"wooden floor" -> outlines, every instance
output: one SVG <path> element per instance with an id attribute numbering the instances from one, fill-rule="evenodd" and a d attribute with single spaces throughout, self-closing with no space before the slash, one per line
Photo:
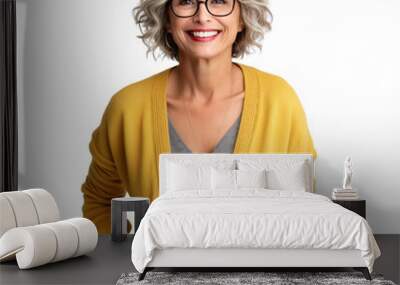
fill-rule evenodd
<path id="1" fill-rule="evenodd" d="M 384 274 L 385 279 L 392 280 L 395 284 L 400 284 L 400 234 L 374 234 L 375 238 L 381 251 L 381 256 L 375 261 L 374 268 L 374 272 Z"/>

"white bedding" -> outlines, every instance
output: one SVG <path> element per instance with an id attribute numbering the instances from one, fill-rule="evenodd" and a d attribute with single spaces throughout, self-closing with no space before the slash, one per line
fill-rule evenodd
<path id="1" fill-rule="evenodd" d="M 132 244 L 131 258 L 136 269 L 141 273 L 152 259 L 154 249 L 175 248 L 277 248 L 358 249 L 370 272 L 372 272 L 374 260 L 380 256 L 380 252 L 367 221 L 360 216 L 334 203 L 325 196 L 307 192 L 248 188 L 238 191 L 220 190 L 216 192 L 191 190 L 172 192 L 168 192 L 153 201 L 135 234 Z"/>

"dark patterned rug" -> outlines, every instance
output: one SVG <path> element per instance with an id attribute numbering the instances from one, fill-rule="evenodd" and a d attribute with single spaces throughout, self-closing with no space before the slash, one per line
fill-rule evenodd
<path id="1" fill-rule="evenodd" d="M 145 279 L 138 281 L 139 273 L 125 273 L 121 275 L 116 284 L 117 285 L 152 284 L 162 285 L 167 284 L 177 285 L 192 284 L 211 284 L 215 285 L 220 284 L 227 285 L 238 284 L 242 285 L 251 284 L 285 285 L 304 284 L 326 284 L 333 285 L 364 284 L 396 285 L 393 281 L 384 280 L 383 275 L 379 274 L 371 274 L 372 280 L 366 280 L 361 272 L 163 272 L 151 271 L 146 274 Z"/>

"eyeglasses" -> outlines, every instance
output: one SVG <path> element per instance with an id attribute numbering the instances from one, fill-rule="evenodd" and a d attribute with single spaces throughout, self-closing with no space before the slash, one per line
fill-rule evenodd
<path id="1" fill-rule="evenodd" d="M 204 3 L 208 12 L 213 16 L 222 17 L 227 16 L 233 12 L 236 0 L 207 0 L 203 1 L 193 0 L 171 0 L 169 1 L 172 12 L 175 16 L 183 18 L 192 17 L 198 12 L 200 4 Z"/>

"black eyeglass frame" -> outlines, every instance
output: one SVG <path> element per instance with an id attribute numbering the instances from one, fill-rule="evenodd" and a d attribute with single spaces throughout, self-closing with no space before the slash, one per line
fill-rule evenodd
<path id="1" fill-rule="evenodd" d="M 172 12 L 176 17 L 183 18 L 187 18 L 192 17 L 197 14 L 198 10 L 199 10 L 200 4 L 204 3 L 205 6 L 209 14 L 216 17 L 225 17 L 231 14 L 234 10 L 236 2 L 236 0 L 233 0 L 233 3 L 231 11 L 227 14 L 221 15 L 216 15 L 210 12 L 208 5 L 208 1 L 210 0 L 201 1 L 195 0 L 197 3 L 197 7 L 195 11 L 192 15 L 188 16 L 181 16 L 176 14 L 173 8 L 172 1 L 174 0 L 169 0 L 168 3 Z"/>

